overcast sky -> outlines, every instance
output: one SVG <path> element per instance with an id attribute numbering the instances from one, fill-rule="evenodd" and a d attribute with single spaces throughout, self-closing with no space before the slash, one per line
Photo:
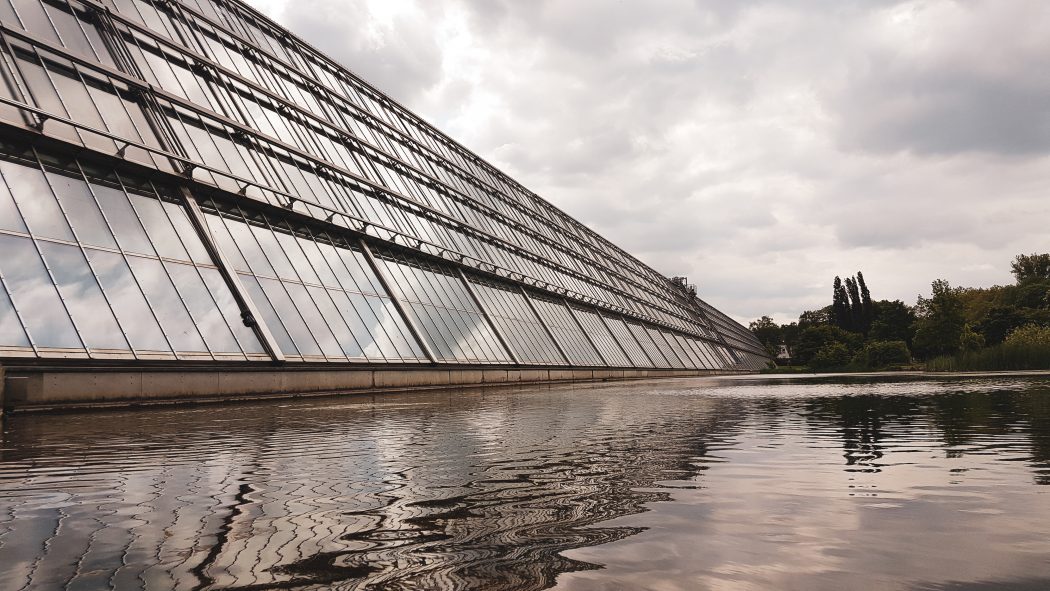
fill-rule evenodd
<path id="1" fill-rule="evenodd" d="M 1050 251 L 1050 2 L 1014 0 L 877 2 L 872 0 L 737 1 L 733 0 L 254 0 L 254 5 L 552 203 L 667 275 L 688 275 L 707 301 L 743 322 L 768 314 L 782 322 L 830 302 L 832 277 L 863 271 L 874 298 L 901 299 L 910 304 L 939 276 L 964 287 L 1010 283 L 1009 262 L 1019 252 Z"/>

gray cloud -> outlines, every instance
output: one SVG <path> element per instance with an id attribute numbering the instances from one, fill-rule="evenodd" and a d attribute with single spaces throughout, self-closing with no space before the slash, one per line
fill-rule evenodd
<path id="1" fill-rule="evenodd" d="M 306 0 L 270 10 L 280 21 L 550 201 L 666 274 L 689 274 L 708 301 L 742 320 L 771 313 L 783 321 L 828 302 L 832 276 L 863 270 L 876 297 L 913 301 L 937 276 L 972 286 L 1009 281 L 1009 261 L 1015 253 L 1045 250 L 1050 209 L 1044 195 L 1050 172 L 1050 71 L 1044 65 L 1050 50 L 1050 6 L 1038 0 L 793 1 L 661 0 L 655 2 L 462 0 L 436 4 L 415 0 Z"/>

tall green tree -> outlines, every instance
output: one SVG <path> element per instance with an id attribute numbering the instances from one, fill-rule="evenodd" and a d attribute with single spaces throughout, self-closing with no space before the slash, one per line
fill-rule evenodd
<path id="1" fill-rule="evenodd" d="M 850 313 L 848 295 L 840 277 L 836 276 L 833 283 L 832 320 L 835 325 L 847 331 L 850 323 Z"/>
<path id="2" fill-rule="evenodd" d="M 855 277 L 850 277 L 845 280 L 846 287 L 849 297 L 849 325 L 843 328 L 852 332 L 863 332 L 861 329 L 863 315 L 862 302 L 857 281 Z"/>
<path id="3" fill-rule="evenodd" d="M 780 345 L 783 344 L 783 333 L 782 329 L 773 319 L 768 316 L 762 316 L 761 318 L 749 324 L 749 328 L 756 337 L 761 342 L 768 353 L 775 357 L 779 352 Z"/>
<path id="4" fill-rule="evenodd" d="M 874 317 L 874 308 L 870 293 L 863 276 L 862 272 L 858 271 L 856 275 L 858 285 L 860 290 L 861 302 L 861 332 L 866 336 L 869 334 Z"/>
<path id="5" fill-rule="evenodd" d="M 1029 255 L 1020 254 L 1016 256 L 1011 265 L 1012 272 L 1018 284 L 1021 284 L 1031 280 L 1050 280 L 1050 253 L 1046 253 L 1038 254 L 1034 253 Z"/>
<path id="6" fill-rule="evenodd" d="M 910 346 L 913 340 L 916 318 L 915 311 L 900 300 L 889 301 L 885 300 L 873 302 L 873 320 L 868 337 L 874 341 L 903 341 Z"/>
<path id="7" fill-rule="evenodd" d="M 938 279 L 931 283 L 932 293 L 930 298 L 919 296 L 916 308 L 918 317 L 913 342 L 913 351 L 918 355 L 925 358 L 955 354 L 963 349 L 964 341 L 969 344 L 974 342 L 969 333 L 973 333 L 966 321 L 962 300 L 957 289 L 953 289 L 946 280 Z"/>

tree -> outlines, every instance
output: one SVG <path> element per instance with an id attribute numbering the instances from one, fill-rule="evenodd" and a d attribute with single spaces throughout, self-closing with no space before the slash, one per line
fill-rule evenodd
<path id="1" fill-rule="evenodd" d="M 828 345 L 834 343 L 841 344 L 851 353 L 859 349 L 862 343 L 862 338 L 858 335 L 844 330 L 836 326 L 826 324 L 807 327 L 801 331 L 798 342 L 792 354 L 793 360 L 804 365 L 809 364 L 817 353 Z"/>
<path id="2" fill-rule="evenodd" d="M 880 368 L 892 365 L 907 364 L 910 360 L 910 353 L 905 342 L 901 340 L 894 341 L 872 341 L 865 346 L 863 353 L 866 365 L 871 368 Z"/>
<path id="3" fill-rule="evenodd" d="M 914 335 L 914 326 L 916 319 L 914 310 L 899 300 L 890 301 L 882 300 L 872 303 L 873 315 L 869 338 L 878 341 L 903 341 L 910 344 Z"/>
<path id="4" fill-rule="evenodd" d="M 1027 318 L 1023 311 L 1015 306 L 997 306 L 992 308 L 980 322 L 979 329 L 987 345 L 995 345 L 1003 342 L 1012 331 L 1026 324 Z"/>
<path id="5" fill-rule="evenodd" d="M 848 296 L 847 291 L 843 286 L 841 278 L 836 276 L 833 283 L 832 321 L 837 326 L 845 330 L 849 330 L 850 322 L 850 313 Z"/>
<path id="6" fill-rule="evenodd" d="M 866 284 L 862 273 L 859 270 L 856 275 L 858 285 L 860 290 L 861 300 L 861 332 L 868 336 L 874 317 L 874 310 L 870 292 Z"/>
<path id="7" fill-rule="evenodd" d="M 775 323 L 769 316 L 762 316 L 761 318 L 750 323 L 749 328 L 763 345 L 767 352 L 774 357 L 778 354 L 780 345 L 783 344 L 783 332 L 780 326 Z"/>
<path id="8" fill-rule="evenodd" d="M 849 325 L 843 328 L 852 332 L 863 332 L 861 328 L 863 314 L 861 298 L 856 278 L 851 276 L 845 280 L 846 289 L 849 296 Z"/>
<path id="9" fill-rule="evenodd" d="M 1011 264 L 1011 270 L 1018 284 L 1021 284 L 1031 280 L 1050 280 L 1050 253 L 1025 255 L 1021 254 L 1017 255 Z"/>
<path id="10" fill-rule="evenodd" d="M 847 365 L 850 360 L 850 353 L 848 349 L 844 344 L 837 342 L 831 342 L 820 348 L 810 360 L 809 364 L 811 368 L 819 370 L 826 369 L 840 368 Z"/>
<path id="11" fill-rule="evenodd" d="M 832 307 L 820 308 L 822 309 L 805 311 L 799 316 L 798 326 L 801 330 L 813 326 L 825 325 L 833 322 Z"/>
<path id="12" fill-rule="evenodd" d="M 794 351 L 797 345 L 801 331 L 798 322 L 793 322 L 789 324 L 781 325 L 783 344 L 787 347 L 789 356 L 794 357 Z"/>
<path id="13" fill-rule="evenodd" d="M 932 282 L 932 294 L 930 298 L 919 296 L 916 308 L 918 317 L 913 344 L 915 353 L 925 358 L 955 354 L 963 348 L 964 332 L 973 332 L 967 325 L 961 298 L 957 289 L 953 289 L 946 280 L 939 279 Z"/>

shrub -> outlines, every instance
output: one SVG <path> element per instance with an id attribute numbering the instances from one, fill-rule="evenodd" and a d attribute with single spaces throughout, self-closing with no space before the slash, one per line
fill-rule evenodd
<path id="1" fill-rule="evenodd" d="M 818 350 L 816 354 L 812 357 L 809 363 L 810 367 L 814 369 L 826 369 L 842 367 L 847 365 L 850 360 L 850 352 L 844 344 L 836 342 L 826 344 Z"/>
<path id="2" fill-rule="evenodd" d="M 869 368 L 880 368 L 897 364 L 906 364 L 910 362 L 910 353 L 905 342 L 900 340 L 894 341 L 877 341 L 869 343 L 864 349 L 863 354 L 863 361 Z"/>
<path id="3" fill-rule="evenodd" d="M 977 351 L 964 352 L 954 356 L 944 356 L 930 360 L 927 364 L 927 371 L 997 371 L 1050 369 L 1050 327 L 1027 325 L 1014 330 L 1002 344 Z"/>

